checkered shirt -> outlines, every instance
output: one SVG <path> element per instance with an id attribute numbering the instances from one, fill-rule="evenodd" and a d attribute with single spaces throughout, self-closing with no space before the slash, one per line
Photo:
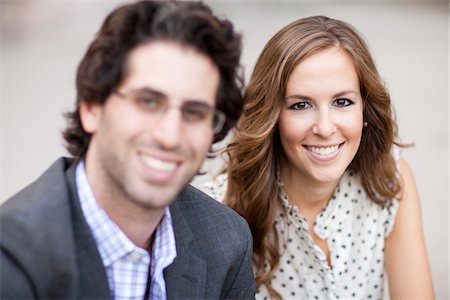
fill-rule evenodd
<path id="1" fill-rule="evenodd" d="M 151 270 L 151 283 L 149 299 L 166 299 L 166 289 L 163 270 L 172 263 L 177 254 L 175 240 L 170 211 L 167 206 L 162 219 L 156 229 L 151 256 L 146 250 L 135 245 L 120 229 L 117 225 L 98 204 L 88 183 L 83 162 L 81 160 L 76 169 L 76 182 L 82 210 L 85 218 L 92 232 L 105 267 L 111 293 L 113 299 L 137 299 L 142 300 L 145 294 L 148 278 L 148 271 Z"/>

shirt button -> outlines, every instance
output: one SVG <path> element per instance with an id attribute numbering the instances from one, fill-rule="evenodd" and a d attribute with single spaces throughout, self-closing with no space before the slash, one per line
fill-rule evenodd
<path id="1" fill-rule="evenodd" d="M 141 258 L 141 254 L 140 254 L 137 252 L 131 252 L 130 255 L 131 259 L 135 261 L 139 260 Z"/>

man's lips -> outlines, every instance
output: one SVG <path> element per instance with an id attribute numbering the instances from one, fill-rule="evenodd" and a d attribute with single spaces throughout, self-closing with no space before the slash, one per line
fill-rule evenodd
<path id="1" fill-rule="evenodd" d="M 178 163 L 174 161 L 165 160 L 157 158 L 156 157 L 142 154 L 141 156 L 142 158 L 143 163 L 148 167 L 158 171 L 169 172 L 171 172 L 175 170 L 178 165 Z"/>

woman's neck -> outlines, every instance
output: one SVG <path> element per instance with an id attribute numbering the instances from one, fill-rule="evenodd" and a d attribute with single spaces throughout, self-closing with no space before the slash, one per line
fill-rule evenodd
<path id="1" fill-rule="evenodd" d="M 283 189 L 289 199 L 289 201 L 297 206 L 302 214 L 304 216 L 309 220 L 314 220 L 316 214 L 317 214 L 324 209 L 333 195 L 338 182 L 320 182 L 306 179 L 303 176 L 300 178 L 291 173 L 282 173 L 281 177 L 283 184 Z"/>

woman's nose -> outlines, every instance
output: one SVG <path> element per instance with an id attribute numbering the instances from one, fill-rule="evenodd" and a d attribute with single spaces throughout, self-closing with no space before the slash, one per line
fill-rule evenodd
<path id="1" fill-rule="evenodd" d="M 313 133 L 320 136 L 325 137 L 331 136 L 336 130 L 336 125 L 333 119 L 333 117 L 330 111 L 328 110 L 323 110 L 318 112 L 316 119 L 312 128 Z"/>

